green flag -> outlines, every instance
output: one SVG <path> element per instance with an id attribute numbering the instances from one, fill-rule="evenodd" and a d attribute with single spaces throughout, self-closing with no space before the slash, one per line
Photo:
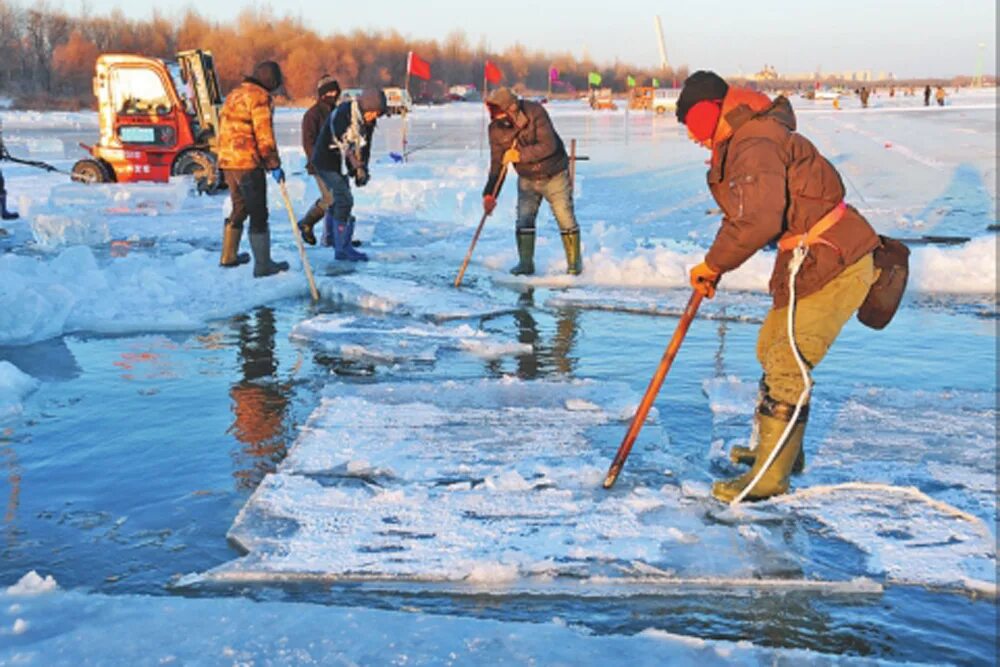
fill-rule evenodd
<path id="1" fill-rule="evenodd" d="M 602 82 L 602 78 L 600 74 L 596 72 L 590 72 L 588 76 L 588 81 L 589 85 L 595 86 L 599 86 Z"/>
<path id="2" fill-rule="evenodd" d="M 659 86 L 659 81 L 657 78 L 653 78 L 652 81 L 652 85 L 654 88 L 658 88 Z"/>
<path id="3" fill-rule="evenodd" d="M 631 88 L 635 87 L 636 83 L 635 78 L 628 74 L 627 79 L 627 86 Z"/>

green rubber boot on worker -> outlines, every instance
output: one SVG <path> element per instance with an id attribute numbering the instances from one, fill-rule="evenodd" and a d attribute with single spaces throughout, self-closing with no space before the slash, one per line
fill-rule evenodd
<path id="1" fill-rule="evenodd" d="M 534 229 L 520 229 L 516 231 L 516 243 L 519 257 L 519 261 L 517 265 L 511 269 L 510 273 L 514 275 L 533 275 L 535 271 L 533 259 L 535 246 L 535 241 L 536 237 Z"/>
<path id="2" fill-rule="evenodd" d="M 579 275 L 582 271 L 582 261 L 579 228 L 575 230 L 561 233 L 561 237 L 565 252 L 567 265 L 567 273 L 571 275 Z"/>
<path id="3" fill-rule="evenodd" d="M 712 489 L 713 497 L 727 503 L 731 502 L 751 484 L 770 457 L 790 421 L 795 406 L 771 400 L 760 407 L 756 416 L 759 424 L 759 444 L 753 452 L 755 458 L 749 471 L 735 478 L 715 482 Z M 761 500 L 788 492 L 789 478 L 801 453 L 806 423 L 807 413 L 803 413 L 792 429 L 781 449 L 755 486 L 745 495 L 744 500 Z"/>

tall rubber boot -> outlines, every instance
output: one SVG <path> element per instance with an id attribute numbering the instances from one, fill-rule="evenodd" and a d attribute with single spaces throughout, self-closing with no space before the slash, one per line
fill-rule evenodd
<path id="1" fill-rule="evenodd" d="M 322 239 L 322 245 L 325 247 L 336 247 L 335 240 L 335 222 L 332 211 L 328 209 L 324 217 L 324 231 Z"/>
<path id="2" fill-rule="evenodd" d="M 735 445 L 730 450 L 730 460 L 735 464 L 753 466 L 756 460 L 758 449 L 754 447 Z M 764 401 L 770 402 L 768 409 L 773 413 L 780 406 L 786 406 L 792 409 L 785 415 L 780 417 L 786 421 L 790 419 L 794 410 L 794 406 L 776 402 L 766 396 L 758 406 L 758 412 L 755 416 L 755 427 L 759 434 L 759 410 Z M 792 474 L 799 474 L 803 472 L 805 463 L 804 449 L 800 449 L 792 468 Z M 805 405 L 801 411 L 799 421 L 803 431 L 808 417 L 809 406 Z"/>
<path id="3" fill-rule="evenodd" d="M 347 223 L 346 238 L 346 242 L 344 246 L 344 250 L 347 254 L 347 258 L 351 261 L 361 261 L 366 262 L 370 259 L 366 253 L 356 250 L 353 238 L 355 227 L 355 222 L 352 216 Z"/>
<path id="4" fill-rule="evenodd" d="M 516 242 L 519 258 L 519 263 L 511 269 L 510 273 L 514 275 L 533 275 L 535 271 L 533 260 L 536 236 L 534 228 L 529 230 L 516 230 Z"/>
<path id="5" fill-rule="evenodd" d="M 315 246 L 317 242 L 314 232 L 314 228 L 318 221 L 324 217 L 325 213 L 324 209 L 314 204 L 307 212 L 303 219 L 297 222 L 303 241 L 308 245 Z"/>
<path id="6" fill-rule="evenodd" d="M 269 233 L 251 233 L 249 235 L 250 244 L 254 259 L 254 267 L 253 271 L 254 277 L 266 277 L 289 269 L 289 262 L 275 262 L 271 260 L 270 251 L 270 237 Z"/>
<path id="7" fill-rule="evenodd" d="M 223 240 L 222 251 L 220 259 L 220 266 L 230 268 L 249 263 L 251 256 L 247 253 L 238 253 L 238 249 L 240 244 L 242 233 L 242 227 L 235 227 L 225 223 L 223 229 Z"/>
<path id="8" fill-rule="evenodd" d="M 19 214 L 15 212 L 8 210 L 7 205 L 7 197 L 6 193 L 0 194 L 0 216 L 4 220 L 14 220 L 19 218 Z"/>
<path id="9" fill-rule="evenodd" d="M 760 442 L 755 452 L 756 456 L 752 468 L 747 472 L 733 479 L 716 481 L 711 491 L 713 496 L 724 502 L 731 502 L 751 483 L 765 463 L 778 443 L 788 423 L 787 419 L 783 419 L 765 413 L 763 409 L 757 415 L 760 428 Z M 760 500 L 784 493 L 788 490 L 790 475 L 801 450 L 805 427 L 805 419 L 800 419 L 791 431 L 788 438 L 775 458 L 760 480 L 746 496 L 744 500 Z"/>
<path id="10" fill-rule="evenodd" d="M 567 264 L 567 273 L 571 275 L 579 275 L 582 271 L 582 263 L 579 228 L 575 230 L 567 232 L 562 232 L 561 236 L 565 252 Z"/>

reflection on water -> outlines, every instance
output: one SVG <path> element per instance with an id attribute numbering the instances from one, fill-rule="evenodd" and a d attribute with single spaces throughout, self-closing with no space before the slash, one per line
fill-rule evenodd
<path id="1" fill-rule="evenodd" d="M 22 472 L 16 452 L 11 441 L 13 430 L 8 428 L 0 432 L 0 467 L 9 487 L 3 520 L 6 539 L 8 547 L 12 547 L 16 537 L 16 525 L 15 521 L 20 503 Z"/>
<path id="2" fill-rule="evenodd" d="M 570 376 L 574 373 L 578 359 L 572 354 L 578 335 L 578 309 L 569 307 L 556 310 L 554 331 L 549 341 L 542 335 L 539 323 L 532 311 L 535 305 L 534 296 L 534 288 L 528 287 L 519 295 L 518 302 L 519 309 L 512 313 L 518 342 L 531 346 L 534 352 L 517 356 L 515 374 L 522 379 L 534 379 L 554 375 Z M 488 372 L 499 375 L 502 371 L 502 360 L 491 360 L 486 365 Z"/>
<path id="3" fill-rule="evenodd" d="M 242 375 L 241 379 L 230 387 L 231 408 L 235 419 L 226 432 L 233 434 L 242 446 L 235 456 L 235 468 L 233 473 L 238 489 L 253 491 L 266 474 L 272 473 L 287 452 L 287 438 L 286 421 L 288 414 L 290 387 L 278 379 L 278 364 L 275 354 L 275 341 L 276 331 L 274 310 L 262 306 L 249 314 L 239 316 L 233 320 L 238 332 L 238 352 Z"/>

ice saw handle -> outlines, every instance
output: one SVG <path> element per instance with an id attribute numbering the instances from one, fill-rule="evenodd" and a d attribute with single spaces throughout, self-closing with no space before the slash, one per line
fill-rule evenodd
<path id="1" fill-rule="evenodd" d="M 702 294 L 697 291 L 693 291 L 670 342 L 665 351 L 658 367 L 652 378 L 604 480 L 603 487 L 608 490 L 614 485 L 620 473 L 653 403 L 678 352 L 703 298 Z"/>

